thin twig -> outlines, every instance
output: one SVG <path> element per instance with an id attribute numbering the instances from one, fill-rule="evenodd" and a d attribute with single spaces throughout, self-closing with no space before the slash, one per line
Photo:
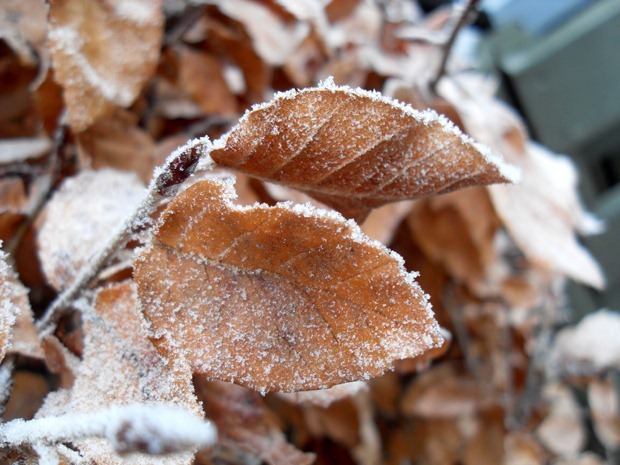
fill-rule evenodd
<path id="1" fill-rule="evenodd" d="M 430 84 L 431 89 L 435 92 L 438 83 L 445 73 L 448 60 L 457 36 L 461 28 L 465 25 L 468 20 L 470 13 L 477 7 L 481 0 L 465 0 L 463 5 L 461 5 L 462 11 L 454 25 L 447 40 L 441 48 L 443 52 L 441 63 L 436 75 Z"/>
<path id="2" fill-rule="evenodd" d="M 82 268 L 70 286 L 61 293 L 52 303 L 37 323 L 37 329 L 44 334 L 50 332 L 63 314 L 80 295 L 92 282 L 100 271 L 110 260 L 119 248 L 125 245 L 131 235 L 139 229 L 155 210 L 160 200 L 174 194 L 178 185 L 185 181 L 194 171 L 200 157 L 207 157 L 211 147 L 211 142 L 206 138 L 191 141 L 171 154 L 161 168 L 157 169 L 141 203 L 127 220 L 114 233 L 108 243 L 100 249 L 87 265 Z"/>
<path id="3" fill-rule="evenodd" d="M 47 172 L 39 178 L 38 189 L 36 190 L 25 214 L 25 219 L 21 223 L 7 244 L 5 250 L 9 256 L 13 259 L 25 235 L 43 208 L 54 183 L 57 173 L 58 167 L 59 153 L 64 142 L 66 131 L 66 121 L 67 117 L 66 110 L 63 110 L 59 116 L 58 121 L 53 137 L 53 148 L 48 160 L 47 167 Z"/>

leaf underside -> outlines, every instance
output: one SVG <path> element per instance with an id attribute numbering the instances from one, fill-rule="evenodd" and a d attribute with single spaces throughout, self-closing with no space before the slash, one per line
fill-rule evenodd
<path id="1" fill-rule="evenodd" d="M 233 205 L 234 189 L 230 183 L 222 180 L 205 180 L 194 185 L 174 200 L 163 214 L 152 243 L 139 252 L 134 272 L 143 314 L 150 323 L 153 343 L 168 357 L 185 357 L 196 372 L 263 391 L 295 391 L 316 389 L 379 375 L 391 367 L 393 361 L 418 355 L 441 344 L 442 338 L 425 296 L 410 274 L 404 270 L 401 259 L 380 244 L 365 238 L 355 223 L 343 219 L 340 215 L 314 209 L 307 205 L 278 204 L 273 207 L 262 205 L 243 207 Z"/>

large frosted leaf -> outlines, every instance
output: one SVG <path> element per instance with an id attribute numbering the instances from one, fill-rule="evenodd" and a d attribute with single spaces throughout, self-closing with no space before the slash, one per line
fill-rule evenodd
<path id="1" fill-rule="evenodd" d="M 266 180 L 282 183 L 307 192 L 351 217 L 363 218 L 369 209 L 391 202 L 451 191 L 463 187 L 513 181 L 518 176 L 516 171 L 465 136 L 449 121 L 430 110 L 421 112 L 374 92 L 335 86 L 329 82 L 319 87 L 279 94 L 270 102 L 257 107 L 247 113 L 225 138 L 217 142 L 211 156 L 218 163 Z"/>
<path id="2" fill-rule="evenodd" d="M 243 207 L 232 204 L 234 191 L 228 182 L 217 180 L 207 180 L 196 184 L 174 200 L 163 214 L 151 245 L 141 251 L 136 261 L 135 274 L 142 310 L 151 326 L 153 342 L 169 357 L 186 357 L 196 372 L 264 391 L 291 391 L 315 389 L 378 375 L 389 369 L 394 360 L 413 357 L 441 344 L 442 338 L 425 296 L 410 274 L 404 270 L 401 258 L 363 235 L 355 223 L 343 219 L 340 215 L 314 209 L 308 205 L 279 204 L 273 207 L 262 205 Z"/>

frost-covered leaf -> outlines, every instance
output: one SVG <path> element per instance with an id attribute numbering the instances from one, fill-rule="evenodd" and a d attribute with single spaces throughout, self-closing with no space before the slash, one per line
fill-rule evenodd
<path id="1" fill-rule="evenodd" d="M 138 312 L 135 292 L 131 283 L 126 282 L 101 290 L 98 295 L 95 309 L 85 313 L 84 329 L 85 335 L 85 347 L 82 361 L 77 371 L 75 381 L 71 390 L 61 390 L 50 394 L 38 416 L 63 415 L 69 413 L 89 413 L 113 406 L 135 403 L 151 404 L 156 403 L 174 404 L 198 416 L 202 416 L 193 391 L 190 372 L 177 364 L 164 361 L 148 340 L 141 316 Z M 127 463 L 118 456 L 107 441 L 100 439 L 84 439 L 75 444 L 83 455 L 97 463 L 116 464 Z M 164 459 L 133 456 L 130 463 L 159 465 L 163 464 L 178 465 L 191 463 L 192 454 L 187 453 L 174 458 Z"/>
<path id="2" fill-rule="evenodd" d="M 116 106 L 126 107 L 133 103 L 143 85 L 153 72 L 159 56 L 163 27 L 162 0 L 67 0 L 52 3 L 50 7 L 49 44 L 56 79 L 63 88 L 69 121 L 73 129 L 80 131 L 85 129 Z"/>
<path id="3" fill-rule="evenodd" d="M 0 5 L 0 36 L 19 57 L 22 63 L 33 65 L 46 60 L 47 51 L 44 45 L 47 31 L 46 14 L 46 8 L 44 0 L 4 0 Z"/>
<path id="4" fill-rule="evenodd" d="M 134 269 L 142 310 L 150 325 L 153 341 L 168 358 L 186 357 L 194 371 L 214 378 L 231 381 L 263 391 L 291 391 L 316 389 L 379 375 L 388 369 L 394 360 L 415 356 L 441 344 L 442 338 L 425 296 L 410 274 L 405 271 L 401 259 L 380 244 L 367 239 L 352 221 L 347 222 L 340 215 L 314 209 L 307 205 L 279 204 L 273 207 L 262 205 L 242 207 L 233 205 L 234 190 L 231 184 L 220 180 L 206 180 L 194 185 L 172 202 L 163 214 L 151 245 L 140 252 Z"/>
<path id="5" fill-rule="evenodd" d="M 309 465 L 315 462 L 313 454 L 302 452 L 287 442 L 278 418 L 267 407 L 263 399 L 259 394 L 244 387 L 217 381 L 209 381 L 202 378 L 196 380 L 197 394 L 204 405 L 206 416 L 217 425 L 218 439 L 213 455 L 206 463 L 220 456 L 223 463 L 264 463 L 270 465 Z"/>
<path id="6" fill-rule="evenodd" d="M 620 368 L 620 317 L 620 313 L 608 310 L 600 310 L 595 313 L 589 314 L 576 326 L 563 329 L 557 335 L 549 357 L 549 368 L 552 373 L 568 375 L 585 375 L 594 374 L 607 369 Z"/>
<path id="7" fill-rule="evenodd" d="M 266 180 L 285 184 L 307 192 L 351 217 L 363 218 L 370 209 L 390 202 L 446 192 L 472 185 L 515 181 L 517 172 L 465 136 L 447 120 L 432 111 L 421 112 L 374 92 L 336 86 L 329 80 L 320 87 L 278 94 L 271 102 L 256 107 L 245 115 L 226 137 L 217 142 L 211 156 L 218 163 Z"/>
<path id="8" fill-rule="evenodd" d="M 45 220 L 38 234 L 39 255 L 46 278 L 57 289 L 65 288 L 74 278 L 77 273 L 100 247 L 104 246 L 121 222 L 128 218 L 143 197 L 144 186 L 134 174 L 105 169 L 98 171 L 84 170 L 74 177 L 66 180 L 47 205 Z"/>

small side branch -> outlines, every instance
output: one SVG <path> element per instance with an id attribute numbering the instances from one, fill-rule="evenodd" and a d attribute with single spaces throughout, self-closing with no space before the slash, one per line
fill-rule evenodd
<path id="1" fill-rule="evenodd" d="M 91 260 L 89 264 L 82 268 L 71 285 L 60 294 L 52 303 L 37 323 L 37 329 L 43 333 L 50 331 L 64 313 L 80 295 L 92 282 L 103 267 L 109 262 L 112 257 L 144 223 L 155 210 L 160 200 L 175 193 L 179 185 L 185 181 L 194 171 L 201 157 L 209 158 L 209 154 L 212 144 L 207 138 L 193 140 L 178 149 L 169 156 L 163 166 L 157 169 L 141 203 L 134 212 L 116 231 L 110 240 Z"/>
<path id="2" fill-rule="evenodd" d="M 457 36 L 459 31 L 467 22 L 471 12 L 478 7 L 480 0 L 465 0 L 461 6 L 462 10 L 458 18 L 454 23 L 447 41 L 441 47 L 443 52 L 441 63 L 436 75 L 432 80 L 430 84 L 431 89 L 435 91 L 440 80 L 445 73 L 448 60 Z"/>

